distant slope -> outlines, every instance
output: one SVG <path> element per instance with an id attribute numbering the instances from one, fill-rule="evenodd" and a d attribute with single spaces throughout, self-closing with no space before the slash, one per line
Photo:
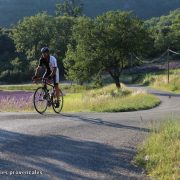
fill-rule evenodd
<path id="1" fill-rule="evenodd" d="M 36 14 L 39 12 L 48 11 L 49 13 L 53 13 L 55 9 L 55 4 L 60 1 L 56 0 L 0 0 L 0 26 L 9 26 L 16 23 L 19 20 L 26 16 L 28 16 Z"/>
<path id="2" fill-rule="evenodd" d="M 87 4 L 86 8 L 86 12 L 87 14 L 92 16 L 93 15 L 101 14 L 102 12 L 110 10 L 110 9 L 115 10 L 119 9 L 124 10 L 133 10 L 139 17 L 147 19 L 155 16 L 159 16 L 167 14 L 170 10 L 174 10 L 180 7 L 180 0 L 86 0 L 86 4 Z"/>
<path id="3" fill-rule="evenodd" d="M 144 0 L 84 0 L 85 9 L 84 14 L 90 16 L 96 16 L 110 10 L 133 10 L 139 17 L 147 19 L 156 16 L 160 16 L 169 13 L 170 10 L 172 10 L 176 9 L 180 7 L 180 0 L 150 0 L 152 1 Z M 62 1 L 63 0 L 0 0 L 0 26 L 10 26 L 11 24 L 15 24 L 18 20 L 23 18 L 24 16 L 28 16 L 33 15 L 39 12 L 46 11 L 51 14 L 53 14 L 55 10 L 55 4 Z"/>

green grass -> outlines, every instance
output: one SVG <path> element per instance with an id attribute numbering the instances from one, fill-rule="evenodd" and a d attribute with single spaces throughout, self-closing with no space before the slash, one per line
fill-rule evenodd
<path id="1" fill-rule="evenodd" d="M 170 73 L 170 81 L 168 84 L 167 76 L 167 72 L 159 73 L 158 74 L 152 73 L 146 74 L 141 82 L 142 84 L 151 86 L 152 87 L 160 90 L 164 90 L 170 92 L 176 93 L 180 93 L 180 69 L 175 69 L 177 70 L 171 70 Z"/>
<path id="2" fill-rule="evenodd" d="M 149 176 L 154 178 L 158 180 L 178 180 L 180 177 L 180 119 L 176 120 L 178 121 L 169 121 L 160 125 L 160 128 L 152 133 L 150 136 L 145 142 L 139 149 L 139 151 L 135 159 L 136 164 L 144 168 Z"/>
<path id="3" fill-rule="evenodd" d="M 33 84 L 26 84 L 22 85 L 0 85 L 0 90 L 3 91 L 31 91 L 31 92 L 35 90 L 38 86 L 39 85 Z"/>
<path id="4" fill-rule="evenodd" d="M 154 107 L 158 105 L 159 105 L 159 99 L 156 99 L 154 96 L 146 94 L 138 94 L 140 95 L 129 96 L 122 98 L 115 98 L 102 101 L 97 102 L 96 104 L 92 104 L 91 106 L 91 110 L 101 112 L 125 112 L 141 110 L 149 109 Z"/>
<path id="5" fill-rule="evenodd" d="M 26 84 L 22 85 L 0 85 L 0 90 L 3 91 L 27 91 L 34 92 L 34 90 L 38 87 L 42 85 L 40 84 Z M 63 89 L 61 90 L 67 93 L 75 93 L 84 92 L 91 89 L 96 88 L 90 85 L 84 86 L 78 85 L 60 84 L 60 88 Z"/>
<path id="6" fill-rule="evenodd" d="M 84 111 L 99 112 L 117 112 L 134 111 L 148 109 L 156 106 L 159 105 L 160 101 L 158 98 L 152 95 L 147 94 L 144 92 L 139 91 L 132 92 L 125 87 L 124 86 L 121 90 L 117 90 L 114 85 L 109 85 L 105 87 L 100 89 L 87 91 L 87 92 L 75 94 L 67 94 L 65 97 L 65 102 L 63 110 L 65 112 L 80 112 Z"/>

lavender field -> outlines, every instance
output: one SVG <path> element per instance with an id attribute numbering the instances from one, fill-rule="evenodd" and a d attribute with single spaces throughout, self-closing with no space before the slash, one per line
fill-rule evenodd
<path id="1" fill-rule="evenodd" d="M 33 93 L 31 92 L 21 92 L 23 91 L 14 92 L 0 91 L 0 112 L 15 111 L 30 111 L 34 110 L 33 103 Z"/>

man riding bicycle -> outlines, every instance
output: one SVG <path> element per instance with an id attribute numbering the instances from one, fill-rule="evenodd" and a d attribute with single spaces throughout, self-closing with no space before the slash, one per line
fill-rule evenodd
<path id="1" fill-rule="evenodd" d="M 59 70 L 57 65 L 57 61 L 55 57 L 51 55 L 50 56 L 50 51 L 48 47 L 43 47 L 41 50 L 42 55 L 41 56 L 39 60 L 39 64 L 37 68 L 36 67 L 35 76 L 34 75 L 33 80 L 35 80 L 37 79 L 41 69 L 42 69 L 42 66 L 45 66 L 46 70 L 45 75 L 44 73 L 43 78 L 46 78 L 50 80 L 53 80 L 55 91 L 56 99 L 57 97 L 56 108 L 60 107 L 59 106 L 59 99 L 60 95 L 59 82 Z"/>

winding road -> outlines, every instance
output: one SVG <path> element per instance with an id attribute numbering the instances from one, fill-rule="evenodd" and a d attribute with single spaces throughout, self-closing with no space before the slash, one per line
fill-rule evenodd
<path id="1" fill-rule="evenodd" d="M 115 113 L 71 113 L 58 115 L 52 114 L 41 115 L 33 113 L 0 113 L 0 180 L 18 179 L 57 180 L 62 179 L 73 180 L 77 179 L 84 180 L 107 180 L 116 179 L 120 180 L 137 179 L 148 179 L 141 169 L 132 164 L 133 157 L 136 153 L 138 145 L 144 140 L 154 123 L 167 118 L 176 117 L 180 117 L 180 95 L 176 95 L 143 87 L 132 85 L 131 88 L 140 88 L 158 96 L 162 101 L 161 105 L 153 109 L 149 110 L 135 112 Z"/>

